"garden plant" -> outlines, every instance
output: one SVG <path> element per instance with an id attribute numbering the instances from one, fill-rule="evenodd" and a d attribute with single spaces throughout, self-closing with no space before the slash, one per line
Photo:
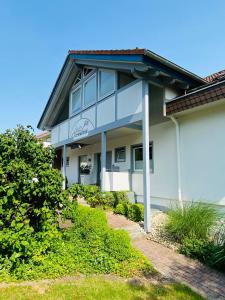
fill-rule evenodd
<path id="1" fill-rule="evenodd" d="M 219 269 L 225 272 L 225 223 L 223 218 L 214 206 L 199 202 L 185 203 L 183 210 L 179 207 L 172 209 L 168 212 L 168 220 L 166 224 L 165 229 L 170 239 L 179 243 L 180 245 L 179 251 L 184 254 L 193 258 L 195 258 L 211 266 Z"/>
<path id="2" fill-rule="evenodd" d="M 105 213 L 100 209 L 78 206 L 76 199 L 78 195 L 85 195 L 92 206 L 99 206 L 98 200 L 104 206 L 109 206 L 113 207 L 115 199 L 114 195 L 110 193 L 101 194 L 96 186 L 87 187 L 76 185 L 66 191 L 62 191 L 63 179 L 59 171 L 52 168 L 55 152 L 52 147 L 45 147 L 35 137 L 30 128 L 19 126 L 15 129 L 7 131 L 0 135 L 0 280 L 30 279 L 52 277 L 68 274 L 114 273 L 124 276 L 132 276 L 136 274 L 155 273 L 149 261 L 138 251 L 132 247 L 128 234 L 123 231 L 110 229 L 107 224 Z M 70 218 L 72 222 L 71 228 L 60 229 L 59 219 Z M 117 194 L 117 202 L 121 195 Z"/>

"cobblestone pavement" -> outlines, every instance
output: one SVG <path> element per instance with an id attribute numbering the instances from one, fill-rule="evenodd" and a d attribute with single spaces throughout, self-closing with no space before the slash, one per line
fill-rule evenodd
<path id="1" fill-rule="evenodd" d="M 157 270 L 164 276 L 185 284 L 192 288 L 194 290 L 208 299 L 213 300 L 225 300 L 225 275 L 210 268 L 194 260 L 177 253 L 170 249 L 160 244 L 147 239 L 142 229 L 138 224 L 126 219 L 124 216 L 119 215 L 115 215 L 111 212 L 107 212 L 107 216 L 109 225 L 114 228 L 121 228 L 126 230 L 130 234 L 133 245 L 141 251 L 152 263 Z"/>

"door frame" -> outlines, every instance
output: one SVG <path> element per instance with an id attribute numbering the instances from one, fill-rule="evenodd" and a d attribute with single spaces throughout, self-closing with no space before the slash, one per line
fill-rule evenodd
<path id="1" fill-rule="evenodd" d="M 99 186 L 101 186 L 101 152 L 97 152 L 99 153 L 95 153 L 94 155 L 96 158 L 96 184 Z M 106 171 L 111 171 L 112 167 L 112 150 L 110 150 L 106 152 L 106 160 L 107 158 L 107 154 L 109 154 L 110 152 L 111 158 L 111 169 L 106 169 Z M 107 166 L 107 163 L 106 164 Z"/>

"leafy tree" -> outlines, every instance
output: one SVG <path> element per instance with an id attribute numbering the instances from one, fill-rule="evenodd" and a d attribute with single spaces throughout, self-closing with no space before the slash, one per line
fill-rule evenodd
<path id="1" fill-rule="evenodd" d="M 49 249 L 55 238 L 59 236 L 57 217 L 57 212 L 62 206 L 65 200 L 62 195 L 62 175 L 56 170 L 51 167 L 55 154 L 53 147 L 44 147 L 42 143 L 37 140 L 29 127 L 18 126 L 13 130 L 8 130 L 4 133 L 0 135 L 0 264 L 9 264 L 11 268 L 17 266 L 22 262 L 32 259 L 37 262 L 42 259 L 42 255 Z"/>

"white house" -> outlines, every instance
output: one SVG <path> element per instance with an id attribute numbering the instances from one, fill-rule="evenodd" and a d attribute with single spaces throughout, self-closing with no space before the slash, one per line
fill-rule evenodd
<path id="1" fill-rule="evenodd" d="M 225 206 L 225 102 L 225 80 L 212 78 L 203 79 L 160 56 L 148 50 L 142 49 L 132 50 L 69 51 L 38 125 L 38 129 L 51 131 L 51 142 L 57 151 L 57 158 L 55 162 L 55 167 L 62 168 L 63 173 L 67 178 L 69 184 L 80 182 L 84 184 L 99 184 L 105 191 L 128 190 L 134 191 L 137 202 L 144 202 L 145 208 L 145 231 L 150 230 L 150 205 L 168 206 L 175 201 L 204 201 L 218 205 Z"/>

